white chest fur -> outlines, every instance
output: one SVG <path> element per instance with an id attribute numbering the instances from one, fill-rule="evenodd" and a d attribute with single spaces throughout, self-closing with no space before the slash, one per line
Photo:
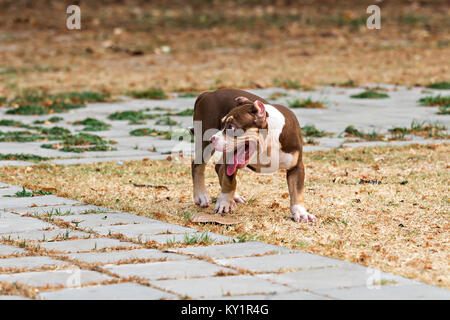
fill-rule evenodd
<path id="1" fill-rule="evenodd" d="M 267 119 L 268 129 L 268 133 L 266 139 L 266 150 L 260 155 L 261 159 L 265 158 L 264 164 L 258 168 L 261 173 L 272 173 L 280 169 L 290 169 L 293 165 L 295 155 L 281 151 L 280 136 L 285 124 L 285 118 L 279 110 L 273 106 L 266 103 L 264 106 L 268 115 Z"/>

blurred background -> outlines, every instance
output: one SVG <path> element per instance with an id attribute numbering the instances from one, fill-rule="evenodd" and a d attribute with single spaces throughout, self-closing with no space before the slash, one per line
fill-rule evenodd
<path id="1" fill-rule="evenodd" d="M 46 0 L 1 0 L 0 5 L 0 96 L 11 96 L 27 87 L 51 91 L 83 90 L 101 90 L 120 95 L 127 90 L 157 87 L 169 91 L 197 91 L 222 87 L 255 88 L 269 87 L 306 88 L 315 85 L 335 85 L 350 86 L 358 84 L 381 83 L 416 85 L 449 80 L 450 34 L 450 2 L 445 0 L 426 1 L 326 0 L 319 1 L 269 0 L 258 1 L 252 0 L 221 1 L 209 0 L 152 1 L 136 0 L 80 1 Z M 68 30 L 66 26 L 66 7 L 76 3 L 81 9 L 81 30 Z M 381 30 L 369 30 L 366 26 L 367 6 L 377 4 L 381 9 Z"/>

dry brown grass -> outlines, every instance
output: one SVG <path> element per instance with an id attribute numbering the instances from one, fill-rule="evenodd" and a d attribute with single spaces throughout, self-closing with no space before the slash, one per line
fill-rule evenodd
<path id="1" fill-rule="evenodd" d="M 115 163 L 99 163 L 73 166 L 43 165 L 28 168 L 6 167 L 0 169 L 0 181 L 18 185 L 35 185 L 55 188 L 58 195 L 88 203 L 147 216 L 169 222 L 190 226 L 202 231 L 209 231 L 242 238 L 260 240 L 270 243 L 346 260 L 358 263 L 444 287 L 450 289 L 449 264 L 450 257 L 449 244 L 449 166 L 450 144 L 344 149 L 306 153 L 304 157 L 307 172 L 306 203 L 308 210 L 320 219 L 316 224 L 295 223 L 290 218 L 288 192 L 283 171 L 272 175 L 259 175 L 247 170 L 239 173 L 238 191 L 250 201 L 245 205 L 240 205 L 230 216 L 243 222 L 233 226 L 224 226 L 212 224 L 193 224 L 187 218 L 195 212 L 212 213 L 214 208 L 200 209 L 193 204 L 189 161 L 131 161 L 119 166 Z M 207 170 L 207 185 L 212 196 L 217 196 L 219 189 L 217 178 L 211 163 Z M 133 183 L 165 185 L 169 190 L 134 187 Z M 381 184 L 359 184 L 361 180 L 378 180 Z"/>
<path id="2" fill-rule="evenodd" d="M 52 91 L 101 90 L 123 93 L 128 90 L 155 87 L 177 91 L 200 90 L 221 87 L 236 87 L 240 88 L 282 86 L 288 82 L 305 86 L 346 82 L 350 79 L 358 83 L 394 83 L 414 85 L 449 80 L 449 66 L 447 58 L 450 54 L 448 37 L 449 9 L 446 1 L 390 1 L 382 4 L 382 30 L 369 30 L 365 27 L 366 9 L 374 1 L 336 1 L 292 2 L 291 6 L 254 3 L 235 4 L 231 1 L 210 3 L 203 1 L 188 2 L 171 0 L 172 5 L 159 1 L 146 2 L 134 1 L 135 5 L 114 3 L 102 7 L 98 1 L 82 1 L 82 31 L 68 31 L 65 27 L 65 2 L 55 0 L 43 5 L 38 2 L 24 6 L 12 1 L 0 9 L 0 27 L 2 31 L 0 38 L 0 95 L 12 96 L 24 88 L 37 87 Z M 209 19 L 217 19 L 215 23 L 204 23 Z M 163 46 L 171 47 L 167 54 Z"/>

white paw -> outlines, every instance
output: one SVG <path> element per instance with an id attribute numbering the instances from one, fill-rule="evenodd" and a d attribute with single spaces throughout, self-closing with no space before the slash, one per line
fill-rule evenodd
<path id="1" fill-rule="evenodd" d="M 295 206 L 291 206 L 292 219 L 296 222 L 316 222 L 317 218 L 313 215 L 307 212 L 306 210 L 303 206 L 299 205 L 293 205 Z"/>
<path id="2" fill-rule="evenodd" d="M 194 196 L 194 203 L 202 207 L 208 207 L 211 203 L 211 199 L 208 193 L 199 193 L 195 195 Z"/>
<path id="3" fill-rule="evenodd" d="M 232 211 L 235 204 L 234 199 L 234 197 L 229 193 L 227 194 L 221 193 L 217 199 L 214 211 L 216 213 L 228 213 Z"/>
<path id="4" fill-rule="evenodd" d="M 234 198 L 234 202 L 237 203 L 242 203 L 240 204 L 246 203 L 246 199 L 243 197 L 237 194 L 235 194 Z"/>

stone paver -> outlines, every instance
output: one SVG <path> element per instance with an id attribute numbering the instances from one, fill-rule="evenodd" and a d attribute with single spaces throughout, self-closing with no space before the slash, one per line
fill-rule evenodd
<path id="1" fill-rule="evenodd" d="M 126 248 L 139 247 L 138 245 L 131 243 L 127 242 L 123 242 L 119 240 L 115 239 L 101 238 L 94 238 L 90 239 L 82 239 L 62 241 L 52 242 L 48 242 L 40 243 L 41 247 L 48 250 L 52 250 L 60 252 L 65 252 L 69 253 L 74 252 L 79 252 L 96 250 L 100 250 L 106 248 L 116 248 L 121 247 Z"/>
<path id="2" fill-rule="evenodd" d="M 20 232 L 31 231 L 42 230 L 50 228 L 54 228 L 54 226 L 48 223 L 38 220 L 34 218 L 25 217 L 13 218 L 2 217 L 0 221 L 0 239 L 3 235 L 8 234 L 12 231 L 16 233 Z"/>
<path id="3" fill-rule="evenodd" d="M 119 227 L 118 224 L 125 229 L 132 228 L 136 226 L 128 226 L 131 224 L 135 224 L 152 222 L 151 219 L 127 213 L 100 213 L 96 214 L 90 214 L 74 216 L 59 216 L 55 218 L 71 223 L 73 225 L 83 229 L 91 229 L 95 227 L 95 230 L 104 230 L 97 227 L 107 227 L 108 231 L 111 230 L 112 233 L 115 233 L 116 227 Z M 102 234 L 106 234 L 108 233 L 102 232 L 98 232 Z"/>
<path id="4" fill-rule="evenodd" d="M 168 253 L 164 252 L 154 249 L 137 249 L 133 250 L 125 250 L 110 252 L 93 252 L 77 253 L 66 255 L 70 259 L 84 262 L 93 263 L 100 263 L 104 264 L 122 262 L 129 260 L 136 259 L 146 259 L 161 260 L 166 259 L 167 261 L 172 260 L 185 260 L 190 259 L 186 256 L 172 253 Z"/>
<path id="5" fill-rule="evenodd" d="M 170 248 L 170 253 L 112 239 L 111 234 L 120 233 L 136 242 L 150 241 L 178 246 L 188 238 L 202 236 L 195 230 L 125 213 L 80 214 L 90 210 L 100 211 L 105 209 L 52 195 L 28 198 L 5 197 L 14 195 L 21 187 L 0 183 L 0 239 L 19 239 L 38 242 L 43 250 L 56 250 L 72 259 L 86 263 L 97 263 L 121 277 L 134 276 L 145 279 L 160 290 L 133 283 L 126 283 L 66 289 L 42 293 L 39 298 L 52 299 L 140 299 L 180 298 L 184 296 L 209 299 L 354 299 L 358 298 L 415 299 L 448 299 L 449 291 L 352 264 L 257 242 L 235 243 L 237 239 L 208 232 L 212 245 L 202 246 L 187 244 L 185 248 Z M 313 124 L 319 129 L 332 132 L 333 136 L 316 139 L 320 145 L 304 147 L 304 151 L 327 149 L 343 146 L 399 145 L 413 143 L 435 143 L 441 140 L 427 140 L 416 136 L 410 141 L 348 143 L 339 135 L 349 124 L 369 132 L 374 130 L 387 135 L 391 127 L 409 127 L 413 119 L 420 121 L 439 121 L 449 127 L 450 117 L 436 115 L 437 106 L 425 108 L 418 105 L 418 100 L 429 93 L 420 88 L 386 85 L 390 99 L 351 99 L 350 95 L 361 92 L 362 88 L 317 87 L 317 91 L 306 92 L 276 88 L 249 90 L 267 99 L 273 92 L 286 92 L 287 96 L 275 99 L 276 103 L 284 104 L 295 99 L 309 98 L 329 101 L 326 109 L 293 109 L 302 125 Z M 64 164 L 89 163 L 107 161 L 115 162 L 147 158 L 164 160 L 176 146 L 185 153 L 192 153 L 193 144 L 150 137 L 129 136 L 130 127 L 127 121 L 111 121 L 106 117 L 115 111 L 140 110 L 154 106 L 167 107 L 177 111 L 193 107 L 195 99 L 175 98 L 166 101 L 130 100 L 118 103 L 88 104 L 87 108 L 63 114 L 64 121 L 57 125 L 75 132 L 76 128 L 67 123 L 93 117 L 111 124 L 111 129 L 98 134 L 116 141 L 117 152 L 87 152 L 81 155 L 41 148 L 42 142 L 18 143 L 0 143 L 1 153 L 27 153 L 50 157 L 62 157 L 45 162 Z M 92 283 L 112 278 L 103 273 L 85 270 L 58 270 L 54 271 L 0 274 L 0 281 L 24 283 L 33 286 L 70 286 L 79 283 Z M 43 222 L 33 217 L 20 217 L 27 214 L 41 215 L 52 210 L 55 219 L 66 221 L 86 231 L 91 230 L 109 238 L 95 238 L 48 242 L 65 230 L 54 224 Z M 5 265 L 13 265 L 46 266 L 56 259 L 49 257 L 32 257 L 4 258 L 13 253 L 27 253 L 22 249 L 5 244 L 0 244 L 0 261 Z M 48 116 L 5 116 L 6 108 L 0 108 L 0 118 L 19 120 L 29 124 L 36 120 L 48 119 Z M 231 272 L 233 267 L 247 269 L 257 273 L 253 275 L 222 276 Z M 0 161 L 0 165 L 32 166 L 37 164 L 24 161 Z M 192 125 L 192 117 L 173 117 L 184 128 Z M 149 120 L 144 124 L 133 128 L 154 127 L 165 131 L 168 127 L 155 125 L 155 120 Z M 168 259 L 164 261 L 130 264 L 131 259 Z M 369 289 L 374 278 L 387 282 L 377 289 Z M 67 237 L 88 237 L 89 233 L 72 230 Z M 136 249 L 113 250 L 118 246 L 136 246 Z M 431 94 L 449 94 L 443 90 L 433 90 Z M 1 131 L 14 131 L 18 128 L 1 127 Z M 164 289 L 174 292 L 180 296 L 164 293 Z M 204 256 L 211 258 L 211 263 L 200 259 Z M 106 253 L 94 249 L 108 249 Z M 156 147 L 156 152 L 147 150 Z"/>
<path id="6" fill-rule="evenodd" d="M 204 247 L 195 247 L 179 248 L 171 249 L 175 252 L 179 252 L 196 256 L 206 256 L 215 259 L 231 258 L 265 254 L 278 253 L 288 253 L 292 252 L 292 250 L 285 248 L 259 242 L 245 242 L 243 243 L 233 243 L 229 244 L 219 245 Z"/>
<path id="7" fill-rule="evenodd" d="M 15 254 L 20 254 L 25 252 L 25 250 L 21 248 L 15 247 L 13 246 L 0 244 L 0 256 L 5 256 Z"/>
<path id="8" fill-rule="evenodd" d="M 298 271 L 280 274 L 273 274 L 257 275 L 260 277 L 288 285 L 296 289 L 309 290 L 316 292 L 320 290 L 347 287 L 352 287 L 372 285 L 377 281 L 394 281 L 400 284 L 414 283 L 413 281 L 402 277 L 374 270 L 355 264 L 346 263 L 339 267 L 324 268 Z"/>
<path id="9" fill-rule="evenodd" d="M 197 260 L 184 260 L 180 261 L 154 262 L 138 264 L 127 264 L 115 266 L 106 266 L 104 268 L 122 277 L 127 277 L 134 276 L 144 278 L 149 280 L 153 280 L 169 278 L 175 278 L 180 279 L 190 277 L 204 277 L 211 276 L 225 272 L 226 273 L 236 273 L 233 270 L 215 265 L 205 261 Z"/>
<path id="10" fill-rule="evenodd" d="M 247 257 L 232 259 L 227 259 L 217 260 L 217 263 L 226 266 L 241 268 L 254 272 L 274 272 L 292 269 L 301 269 L 320 268 L 336 266 L 348 264 L 348 263 L 341 261 L 307 253 L 294 253 L 290 254 L 270 255 L 258 257 Z"/>
<path id="11" fill-rule="evenodd" d="M 142 241 L 147 241 L 147 236 L 155 235 L 163 233 L 177 233 L 196 232 L 195 229 L 188 228 L 175 225 L 157 221 L 159 222 L 145 223 L 147 224 L 123 225 L 101 227 L 93 227 L 92 229 L 96 232 L 103 235 L 112 234 L 123 234 L 125 237 L 135 239 L 142 239 Z"/>
<path id="12" fill-rule="evenodd" d="M 0 295 L 0 300 L 30 300 L 30 299 L 25 297 L 13 295 Z"/>
<path id="13" fill-rule="evenodd" d="M 75 288 L 71 288 L 50 292 L 44 292 L 39 295 L 40 298 L 47 300 L 152 300 L 178 298 L 175 295 L 149 287 L 133 283 L 121 283 L 119 284 L 103 285 L 91 287 Z"/>
<path id="14" fill-rule="evenodd" d="M 28 256 L 24 257 L 16 257 L 12 258 L 0 259 L 0 273 L 4 269 L 20 269 L 24 268 L 28 269 L 32 269 L 44 267 L 55 267 L 68 266 L 69 263 L 53 259 L 46 256 Z"/>
<path id="15" fill-rule="evenodd" d="M 150 283 L 156 287 L 175 292 L 183 296 L 187 296 L 193 298 L 204 298 L 223 297 L 229 295 L 258 294 L 268 294 L 281 292 L 292 291 L 292 289 L 282 285 L 273 283 L 263 279 L 252 276 L 244 275 L 240 275 L 236 276 L 212 277 L 178 280 L 167 280 L 151 281 Z"/>
<path id="16" fill-rule="evenodd" d="M 229 300 L 331 300 L 325 296 L 320 295 L 305 291 L 297 290 L 295 291 L 291 291 L 279 293 L 260 294 L 240 295 L 236 295 L 221 297 L 206 297 L 206 299 Z"/>
<path id="17" fill-rule="evenodd" d="M 11 212 L 16 213 L 20 215 L 25 215 L 29 214 L 37 216 L 48 214 L 54 215 L 55 218 L 61 218 L 66 216 L 64 215 L 82 215 L 90 211 L 98 213 L 103 212 L 113 212 L 113 210 L 96 206 L 90 205 L 80 205 L 75 204 L 75 205 L 52 206 L 36 207 L 24 207 L 9 209 Z"/>
<path id="18" fill-rule="evenodd" d="M 0 274 L 0 282 L 15 283 L 15 282 L 33 287 L 58 286 L 62 285 L 63 286 L 69 287 L 82 285 L 90 283 L 95 283 L 113 279 L 109 276 L 98 272 L 87 270 L 82 270 L 75 268 L 71 269 L 51 271 L 30 272 L 7 274 Z"/>
<path id="19" fill-rule="evenodd" d="M 47 196 L 23 197 L 0 198 L 0 209 L 11 209 L 18 208 L 26 206 L 26 207 L 37 206 L 49 206 L 62 205 L 81 204 L 80 202 L 64 198 L 59 197 L 52 195 Z"/>
<path id="20" fill-rule="evenodd" d="M 3 238 L 13 240 L 41 241 L 50 241 L 66 239 L 67 240 L 73 238 L 90 238 L 91 236 L 90 234 L 70 229 L 63 229 L 57 228 L 53 230 L 37 230 L 21 232 L 5 233 L 0 235 Z"/>
<path id="21" fill-rule="evenodd" d="M 318 290 L 317 293 L 325 295 L 333 299 L 358 300 L 394 300 L 401 299 L 424 300 L 450 300 L 450 291 L 445 289 L 423 284 L 424 283 L 416 283 L 418 284 L 394 285 L 389 285 L 389 284 L 370 287 L 357 287 L 345 288 L 322 290 Z"/>

